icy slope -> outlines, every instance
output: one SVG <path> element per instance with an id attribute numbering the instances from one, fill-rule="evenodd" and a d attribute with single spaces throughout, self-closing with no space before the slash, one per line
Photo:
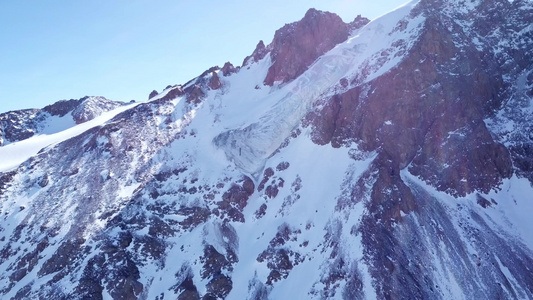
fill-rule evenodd
<path id="1" fill-rule="evenodd" d="M 45 148 L 64 141 L 80 134 L 94 127 L 103 125 L 104 124 L 118 114 L 137 105 L 138 104 L 130 104 L 132 105 L 125 106 L 103 113 L 90 121 L 77 125 L 73 124 L 69 121 L 67 122 L 70 128 L 61 131 L 57 129 L 63 127 L 59 124 L 63 124 L 59 120 L 55 122 L 51 121 L 54 125 L 45 127 L 43 134 L 34 136 L 30 138 L 1 147 L 0 148 L 0 172 L 4 172 L 16 167 L 33 156 L 37 155 L 39 151 Z M 49 130 L 53 134 L 46 134 Z"/>
<path id="2" fill-rule="evenodd" d="M 514 10 L 508 1 L 470 1 L 466 11 L 462 1 L 419 1 L 387 14 L 354 32 L 352 37 L 315 61 L 306 72 L 292 81 L 270 87 L 263 84 L 273 62 L 269 55 L 232 70 L 212 68 L 183 86 L 170 86 L 144 103 L 123 108 L 64 132 L 28 139 L 28 149 L 46 148 L 36 155 L 30 153 L 11 168 L 0 171 L 0 295 L 7 299 L 476 299 L 533 299 L 533 241 L 530 234 L 533 186 L 527 176 L 527 161 L 519 166 L 513 153 L 513 146 L 529 144 L 526 134 L 530 97 L 529 67 L 517 67 L 512 74 L 489 63 L 496 51 L 481 33 L 475 45 L 470 38 L 473 23 L 487 21 L 504 26 L 507 21 L 489 12 L 494 8 Z M 516 86 L 501 78 L 520 73 Z M 41 138 L 48 140 L 39 147 L 31 146 Z M 530 24 L 514 24 L 519 32 Z M 480 57 L 479 46 L 490 50 Z M 492 166 L 502 163 L 501 173 Z M 523 4 L 521 12 L 530 13 Z"/>
<path id="3" fill-rule="evenodd" d="M 251 119 L 238 128 L 234 128 L 218 136 L 214 141 L 216 145 L 224 150 L 228 158 L 244 171 L 250 174 L 255 174 L 261 171 L 267 158 L 279 147 L 310 109 L 315 102 L 326 95 L 334 87 L 340 85 L 339 81 L 343 78 L 357 81 L 358 84 L 369 81 L 385 73 L 398 64 L 409 50 L 421 27 L 425 17 L 408 18 L 410 11 L 418 1 L 413 1 L 382 18 L 372 22 L 355 32 L 354 36 L 319 58 L 306 72 L 293 81 L 283 86 L 263 100 L 273 104 L 260 116 L 250 115 Z"/>

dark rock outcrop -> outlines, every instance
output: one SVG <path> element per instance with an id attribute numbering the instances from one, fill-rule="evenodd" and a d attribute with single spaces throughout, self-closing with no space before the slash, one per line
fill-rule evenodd
<path id="1" fill-rule="evenodd" d="M 358 15 L 352 22 L 348 23 L 349 27 L 349 29 L 353 31 L 354 30 L 358 29 L 368 24 L 371 21 L 367 18 L 363 17 L 360 15 Z"/>
<path id="2" fill-rule="evenodd" d="M 219 89 L 222 85 L 222 84 L 216 72 L 212 72 L 211 75 L 210 80 L 209 78 L 208 86 L 211 90 L 215 90 Z"/>
<path id="3" fill-rule="evenodd" d="M 278 228 L 278 232 L 276 235 L 270 242 L 268 248 L 257 257 L 257 261 L 261 263 L 266 262 L 268 268 L 271 270 L 268 276 L 266 284 L 271 285 L 280 280 L 285 279 L 293 268 L 304 260 L 300 253 L 287 249 L 283 246 L 288 242 L 297 240 L 297 236 L 302 232 L 298 230 L 292 230 L 287 224 L 283 224 Z"/>
<path id="4" fill-rule="evenodd" d="M 174 99 L 185 94 L 185 91 L 183 90 L 181 85 L 178 85 L 170 88 L 171 90 L 169 91 L 163 96 L 159 99 L 157 100 L 162 102 Z"/>
<path id="5" fill-rule="evenodd" d="M 200 297 L 197 289 L 193 282 L 192 278 L 188 275 L 185 280 L 179 285 L 177 290 L 179 293 L 178 300 L 200 300 Z"/>
<path id="6" fill-rule="evenodd" d="M 238 69 L 233 66 L 234 65 L 229 62 L 226 62 L 222 68 L 221 71 L 223 75 L 224 76 L 228 76 L 238 71 Z"/>
<path id="7" fill-rule="evenodd" d="M 284 83 L 292 80 L 303 73 L 308 67 L 312 63 L 321 55 L 347 39 L 350 32 L 348 25 L 344 23 L 340 17 L 332 13 L 319 11 L 311 8 L 300 21 L 286 25 L 276 32 L 272 42 L 269 46 L 271 59 L 273 63 L 269 70 L 264 82 L 267 85 L 272 85 L 277 81 Z"/>
<path id="8" fill-rule="evenodd" d="M 47 106 L 42 109 L 27 109 L 7 112 L 0 114 L 0 146 L 9 143 L 24 140 L 42 132 L 48 126 L 54 124 L 50 124 L 51 117 L 71 117 L 78 124 L 91 120 L 105 112 L 109 111 L 125 104 L 124 103 L 110 100 L 103 97 L 91 97 L 87 96 L 80 99 L 62 100 Z M 62 124 L 49 128 L 47 133 L 54 133 L 49 130 L 61 131 L 69 128 Z"/>
<path id="9" fill-rule="evenodd" d="M 91 120 L 99 116 L 103 113 L 114 109 L 124 105 L 124 103 L 110 100 L 103 97 L 86 97 L 81 99 L 81 103 L 74 108 L 71 113 L 72 117 L 77 124 L 80 124 Z"/>
<path id="10" fill-rule="evenodd" d="M 109 121 L 45 149 L 11 171 L 0 174 L 0 297 L 18 299 L 249 299 L 260 300 L 283 297 L 318 299 L 533 299 L 533 241 L 528 234 L 531 185 L 521 176 L 533 180 L 533 140 L 531 48 L 533 41 L 528 41 L 533 3 L 516 0 L 477 1 L 475 11 L 458 0 L 421 0 L 373 23 L 350 43 L 340 46 L 348 58 L 366 52 L 350 51 L 376 37 L 395 39 L 360 68 L 348 66 L 323 85 L 306 75 L 304 85 L 324 87 L 306 95 L 310 98 L 293 124 L 279 111 L 295 111 L 281 95 L 291 94 L 292 84 L 255 91 L 252 86 L 234 91 L 239 76 L 229 77 L 236 69 L 227 62 L 222 69 L 214 66 L 184 85 L 169 85 L 149 101 L 131 107 Z M 245 63 L 253 73 L 254 63 L 272 54 L 274 66 L 285 59 L 289 69 L 271 69 L 286 83 L 313 64 L 311 58 L 334 44 L 333 37 L 365 25 L 369 20 L 359 17 L 349 24 L 340 23 L 336 16 L 311 9 L 302 21 L 284 26 L 270 46 L 261 43 Z M 213 146 L 218 132 L 242 126 L 258 149 L 278 148 L 266 157 L 259 171 L 245 173 L 232 157 L 223 158 Z M 30 110 L 0 115 L 1 135 L 39 133 L 41 123 L 58 119 L 69 102 L 50 109 L 56 116 L 42 110 Z M 248 121 L 289 128 L 281 132 L 283 143 L 272 146 L 261 126 L 248 126 Z M 232 112 L 242 113 L 247 90 L 252 93 L 251 106 L 264 100 L 282 109 L 262 111 L 262 103 L 246 116 L 232 116 Z M 89 110 L 90 96 L 62 116 L 87 120 L 92 116 L 78 112 Z M 395 59 L 385 73 L 377 71 L 388 58 Z M 326 40 L 329 46 L 314 50 Z M 305 58 L 291 56 L 300 50 Z M 333 64 L 350 60 L 329 60 Z"/>
<path id="11" fill-rule="evenodd" d="M 155 90 L 154 90 L 151 92 L 150 93 L 148 97 L 148 99 L 150 99 L 158 95 L 159 93 Z"/>
<path id="12" fill-rule="evenodd" d="M 39 125 L 45 118 L 38 109 L 26 109 L 24 110 L 12 111 L 0 114 L 0 122 L 1 136 L 0 134 L 1 141 L 0 145 L 23 140 L 32 137 L 39 129 Z"/>
<path id="13" fill-rule="evenodd" d="M 57 116 L 62 117 L 73 110 L 82 102 L 88 98 L 88 96 L 87 96 L 77 100 L 76 99 L 64 100 L 59 101 L 51 105 L 45 106 L 43 110 L 53 116 Z"/>
<path id="14" fill-rule="evenodd" d="M 266 56 L 269 51 L 270 47 L 267 48 L 262 40 L 260 40 L 256 47 L 251 56 L 246 57 L 243 62 L 242 66 L 244 66 L 248 65 L 251 61 L 256 62 L 260 61 L 262 59 Z"/>
<path id="15" fill-rule="evenodd" d="M 245 176 L 235 184 L 232 185 L 222 196 L 222 201 L 217 203 L 220 210 L 223 216 L 227 215 L 229 219 L 233 221 L 244 222 L 245 220 L 244 216 L 242 213 L 243 209 L 247 206 L 248 198 L 254 193 L 255 187 L 253 181 L 249 177 Z"/>
<path id="16" fill-rule="evenodd" d="M 518 176 L 527 177 L 529 181 L 533 183 L 533 142 L 523 142 L 512 146 L 509 150 L 511 154 L 513 162 L 513 165 Z"/>
<path id="17" fill-rule="evenodd" d="M 371 151 L 376 150 L 387 154 L 397 172 L 409 165 L 410 172 L 421 177 L 439 189 L 455 195 L 462 195 L 478 190 L 486 192 L 498 185 L 503 178 L 509 178 L 512 174 L 510 157 L 506 148 L 493 140 L 482 120 L 503 101 L 499 96 L 503 85 L 501 77 L 489 76 L 492 67 L 490 59 L 480 59 L 477 50 L 472 48 L 459 49 L 453 40 L 454 33 L 448 30 L 439 19 L 428 18 L 420 38 L 407 57 L 392 71 L 367 84 L 355 87 L 342 94 L 331 97 L 320 111 L 309 115 L 315 128 L 313 139 L 318 144 L 330 143 L 336 147 L 358 140 L 364 149 Z M 464 106 L 472 108 L 465 110 Z"/>
<path id="18" fill-rule="evenodd" d="M 202 87 L 204 85 L 201 83 L 191 85 L 184 90 L 185 93 L 187 98 L 187 102 L 193 104 L 199 104 L 203 99 L 205 95 L 205 93 Z"/>

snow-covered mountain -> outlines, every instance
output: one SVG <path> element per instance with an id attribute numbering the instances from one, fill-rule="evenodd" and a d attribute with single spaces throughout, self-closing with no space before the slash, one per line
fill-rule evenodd
<path id="1" fill-rule="evenodd" d="M 13 142 L 21 141 L 40 134 L 51 134 L 63 131 L 76 125 L 93 119 L 99 116 L 103 113 L 124 105 L 124 103 L 110 100 L 103 97 L 91 97 L 87 96 L 80 99 L 62 100 L 47 106 L 42 109 L 28 109 L 8 112 L 0 114 L 0 146 L 6 145 Z"/>
<path id="2" fill-rule="evenodd" d="M 45 108 L 46 118 L 37 117 L 42 111 L 11 112 L 1 118 L 5 146 L 0 147 L 0 288 L 1 299 L 462 299 L 533 299 L 533 220 L 528 216 L 533 209 L 533 105 L 533 2 L 525 0 L 423 0 L 411 2 L 371 22 L 360 16 L 347 25 L 336 15 L 311 9 L 301 20 L 278 29 L 271 44 L 260 43 L 239 68 L 227 62 L 222 68 L 214 67 L 184 85 L 175 85 L 150 94 L 148 102 L 112 106 L 77 103 L 58 117 Z M 45 122 L 55 122 L 51 133 Z M 60 121 L 69 112 L 76 117 Z"/>

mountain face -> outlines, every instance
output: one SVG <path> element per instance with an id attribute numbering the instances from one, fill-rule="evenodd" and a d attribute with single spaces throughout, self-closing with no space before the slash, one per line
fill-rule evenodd
<path id="1" fill-rule="evenodd" d="M 62 100 L 47 106 L 42 109 L 29 109 L 9 112 L 0 114 L 0 146 L 27 139 L 35 135 L 42 134 L 51 134 L 65 130 L 75 125 L 91 120 L 105 112 L 112 110 L 123 105 L 123 103 L 110 100 L 103 97 L 89 97 L 88 96 L 80 99 Z"/>
<path id="2" fill-rule="evenodd" d="M 0 178 L 0 293 L 3 299 L 486 299 L 533 299 L 533 222 L 529 215 L 533 208 L 533 29 L 533 2 L 524 0 L 423 0 L 411 2 L 373 21 L 358 17 L 347 25 L 336 15 L 311 9 L 302 20 L 280 28 L 269 46 L 261 42 L 240 68 L 227 63 L 222 68 L 214 67 L 187 83 L 152 92 L 147 102 L 121 105 L 94 98 L 60 102 L 41 110 L 16 111 L 0 115 L 4 144 L 0 154 Z M 57 125 L 52 133 L 45 128 L 52 120 Z"/>

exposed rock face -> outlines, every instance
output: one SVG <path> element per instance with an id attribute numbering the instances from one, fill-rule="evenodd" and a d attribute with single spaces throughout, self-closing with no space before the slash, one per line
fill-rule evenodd
<path id="1" fill-rule="evenodd" d="M 221 71 L 223 75 L 224 76 L 228 76 L 238 71 L 230 62 L 226 62 L 222 68 Z"/>
<path id="2" fill-rule="evenodd" d="M 0 114 L 0 129 L 3 129 L 3 134 L 0 133 L 0 138 L 4 140 L 0 145 L 13 142 L 24 140 L 44 131 L 47 133 L 54 133 L 68 128 L 64 123 L 56 125 L 53 117 L 57 118 L 70 117 L 77 124 L 84 123 L 104 113 L 123 105 L 125 103 L 109 100 L 103 97 L 91 97 L 87 96 L 80 99 L 62 100 L 47 106 L 42 109 L 29 109 L 9 112 Z M 72 123 L 70 126 L 76 125 Z"/>
<path id="3" fill-rule="evenodd" d="M 175 85 L 177 86 L 170 87 L 165 91 L 165 95 L 159 98 L 158 100 L 161 101 L 165 101 L 174 99 L 185 94 L 185 91 L 184 91 L 182 86 L 180 85 Z"/>
<path id="4" fill-rule="evenodd" d="M 215 90 L 219 89 L 222 85 L 218 76 L 216 72 L 212 72 L 211 74 L 211 78 L 209 79 L 208 86 L 210 89 Z"/>
<path id="5" fill-rule="evenodd" d="M 0 114 L 0 127 L 2 131 L 1 137 L 2 141 L 1 145 L 8 143 L 26 139 L 32 137 L 38 130 L 38 124 L 43 121 L 44 118 L 37 109 L 25 109 L 27 110 L 12 111 Z"/>
<path id="6" fill-rule="evenodd" d="M 530 46 L 533 41 L 533 31 L 522 29 L 523 24 L 528 23 L 531 16 L 530 8 L 524 10 L 524 6 L 532 6 L 523 1 L 514 2 L 504 1 L 485 1 L 480 6 L 488 17 L 474 20 L 472 26 L 486 45 L 483 50 L 493 54 L 492 58 L 497 65 L 493 68 L 493 72 L 508 74 L 504 84 L 506 88 L 500 96 L 503 100 L 502 110 L 493 117 L 487 120 L 491 130 L 509 150 L 513 162 L 513 166 L 518 176 L 528 178 L 533 185 L 533 174 L 531 170 L 531 149 L 533 145 L 533 131 L 531 114 L 522 110 L 530 106 L 532 94 L 533 80 L 531 63 L 533 59 L 533 51 Z M 509 39 L 509 43 L 500 43 L 496 42 L 501 34 L 506 34 Z M 512 124 L 513 130 L 509 131 L 508 124 Z"/>
<path id="7" fill-rule="evenodd" d="M 43 110 L 53 116 L 57 116 L 62 117 L 73 110 L 74 109 L 83 101 L 87 99 L 89 97 L 85 97 L 80 99 L 61 100 L 51 105 L 49 105 L 43 108 Z"/>
<path id="8" fill-rule="evenodd" d="M 158 95 L 159 93 L 155 90 L 154 90 L 151 92 L 150 93 L 148 97 L 148 99 L 150 99 Z"/>
<path id="9" fill-rule="evenodd" d="M 276 31 L 273 41 L 269 46 L 271 50 L 270 55 L 273 63 L 270 68 L 264 83 L 271 86 L 276 81 L 287 82 L 302 74 L 313 61 L 339 43 L 343 42 L 348 38 L 349 30 L 349 26 L 343 22 L 339 16 L 331 13 L 318 11 L 314 9 L 310 9 L 306 14 L 303 19 L 297 22 L 288 24 Z"/>
<path id="10" fill-rule="evenodd" d="M 370 20 L 360 15 L 358 15 L 352 22 L 348 23 L 349 27 L 349 30 L 352 31 L 360 28 L 364 26 L 370 22 Z"/>
<path id="11" fill-rule="evenodd" d="M 185 90 L 187 97 L 187 101 L 188 103 L 197 104 L 201 103 L 202 99 L 205 97 L 205 93 L 202 87 L 202 83 L 197 83 L 185 89 Z"/>
<path id="12" fill-rule="evenodd" d="M 273 41 L 267 47 L 262 40 L 258 44 L 252 55 L 245 58 L 243 66 L 248 65 L 251 61 L 257 62 L 269 54 L 272 62 L 273 62 L 264 81 L 264 84 L 271 86 L 277 81 L 284 83 L 291 81 L 300 75 L 320 56 L 338 44 L 346 40 L 351 32 L 362 27 L 367 24 L 370 20 L 359 15 L 351 22 L 346 25 L 338 15 L 332 13 L 319 11 L 315 9 L 309 9 L 303 19 L 294 23 L 288 24 L 276 31 Z"/>
<path id="13" fill-rule="evenodd" d="M 265 57 L 269 52 L 270 47 L 268 48 L 264 45 L 264 41 L 260 40 L 251 56 L 246 57 L 244 60 L 242 65 L 244 66 L 248 65 L 251 61 L 256 62 L 257 62 Z"/>
<path id="14" fill-rule="evenodd" d="M 215 66 L 183 85 L 169 85 L 149 101 L 132 107 L 80 134 L 47 147 L 12 170 L 0 171 L 0 296 L 9 299 L 314 299 L 533 299 L 533 240 L 532 236 L 533 150 L 533 35 L 530 29 L 533 4 L 529 1 L 502 1 L 416 0 L 371 23 L 359 16 L 348 25 L 332 14 L 310 10 L 302 20 L 279 29 L 271 46 L 261 43 L 240 69 L 226 63 L 222 69 Z M 39 132 L 39 115 L 51 119 L 69 116 L 67 101 L 45 111 L 31 110 L 0 115 L 3 136 L 18 132 Z M 279 75 L 281 85 L 271 88 L 263 85 L 267 77 Z M 355 29 L 350 39 L 335 46 L 334 38 L 346 38 Z M 278 67 L 283 60 L 289 68 Z"/>
<path id="15" fill-rule="evenodd" d="M 103 97 L 87 97 L 81 99 L 81 103 L 71 112 L 72 117 L 77 124 L 80 124 L 91 120 L 105 112 L 112 110 L 125 104 L 110 100 Z"/>
<path id="16" fill-rule="evenodd" d="M 374 278 L 379 278 L 377 294 L 385 299 L 415 298 L 420 299 L 439 298 L 443 292 L 438 280 L 429 275 L 424 266 L 408 263 L 410 255 L 397 249 L 408 249 L 422 255 L 429 249 L 439 249 L 438 241 L 421 242 L 424 238 L 418 235 L 413 219 L 401 217 L 414 210 L 419 222 L 430 224 L 436 221 L 425 218 L 442 214 L 446 208 L 430 204 L 435 200 L 419 186 L 400 177 L 401 169 L 407 168 L 411 174 L 419 176 L 437 189 L 458 197 L 477 191 L 487 193 L 492 189 L 498 190 L 503 180 L 513 176 L 513 164 L 529 175 L 528 146 L 519 145 L 507 149 L 488 129 L 484 121 L 506 102 L 512 82 L 506 82 L 502 76 L 506 71 L 496 64 L 501 52 L 461 42 L 469 39 L 468 34 L 477 33 L 480 39 L 491 39 L 491 32 L 480 30 L 465 32 L 465 27 L 455 23 L 459 16 L 435 14 L 435 11 L 450 9 L 443 3 L 438 4 L 428 1 L 421 3 L 417 12 L 429 15 L 419 40 L 408 56 L 395 70 L 370 82 L 329 98 L 317 113 L 312 113 L 308 116 L 315 126 L 313 139 L 320 144 L 331 143 L 335 148 L 357 141 L 362 148 L 379 152 L 378 158 L 374 162 L 374 175 L 368 174 L 367 182 L 375 182 L 371 191 L 371 201 L 367 206 L 370 215 L 365 216 L 361 230 L 364 244 L 368 245 L 365 255 L 377 267 L 369 269 Z M 514 15 L 514 9 L 508 1 L 484 1 L 477 12 L 489 17 L 476 19 L 474 27 L 508 28 L 518 17 L 511 21 L 502 10 Z M 450 267 L 453 273 L 469 272 L 468 278 L 476 277 L 475 282 L 491 282 L 474 269 L 487 267 L 487 262 L 472 264 L 469 256 L 458 254 L 455 260 L 464 262 L 465 268 Z M 438 228 L 431 226 L 426 230 L 447 232 L 445 242 L 447 248 L 456 248 L 461 235 L 447 219 L 437 220 Z M 470 293 L 476 297 L 491 295 L 509 296 L 509 291 L 498 287 L 488 290 L 480 286 L 472 288 Z M 476 235 L 476 240 L 493 240 L 496 245 L 506 244 L 497 236 L 489 236 L 491 231 L 485 227 Z M 397 239 L 393 233 L 395 221 L 403 224 L 397 236 L 410 236 L 410 241 Z M 528 57 L 529 50 L 524 47 L 516 57 Z M 524 124 L 525 119 L 514 113 L 516 124 Z M 490 252 L 509 251 L 486 246 Z M 489 207 L 493 203 L 485 199 L 483 207 Z M 520 257 L 506 258 L 522 261 Z M 376 219 L 385 221 L 376 225 Z M 492 11 L 497 6 L 499 13 Z M 462 228 L 468 232 L 472 228 Z M 523 142 L 529 139 L 519 138 Z"/>
<path id="17" fill-rule="evenodd" d="M 314 140 L 320 144 L 330 143 L 336 147 L 358 140 L 364 149 L 371 150 L 379 149 L 390 157 L 397 171 L 408 166 L 412 173 L 420 176 L 441 190 L 462 196 L 475 190 L 487 191 L 512 175 L 510 155 L 506 148 L 493 140 L 482 119 L 502 103 L 501 93 L 503 78 L 490 75 L 493 70 L 493 58 L 486 56 L 484 60 L 479 58 L 478 50 L 472 47 L 462 47 L 454 44 L 454 36 L 462 32 L 451 32 L 442 22 L 450 20 L 427 18 L 422 34 L 407 58 L 392 72 L 386 74 L 367 84 L 360 85 L 342 94 L 331 97 L 320 111 L 309 116 L 316 125 Z M 475 108 L 465 110 L 464 106 Z"/>

